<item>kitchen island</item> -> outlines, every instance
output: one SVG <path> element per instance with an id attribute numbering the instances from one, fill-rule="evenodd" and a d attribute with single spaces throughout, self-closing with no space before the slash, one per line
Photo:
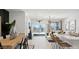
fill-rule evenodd
<path id="1" fill-rule="evenodd" d="M 71 49 L 79 49 L 79 37 L 72 36 L 67 34 L 62 34 L 54 33 L 54 35 L 55 35 L 61 39 L 63 41 L 68 43 L 72 45 Z"/>

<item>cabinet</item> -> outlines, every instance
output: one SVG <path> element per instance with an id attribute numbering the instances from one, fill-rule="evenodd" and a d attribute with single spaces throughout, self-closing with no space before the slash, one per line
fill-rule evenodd
<path id="1" fill-rule="evenodd" d="M 9 33 L 6 33 L 7 28 L 6 27 L 6 23 L 9 23 L 9 12 L 7 10 L 1 9 L 0 10 L 0 15 L 1 21 L 0 19 L 1 25 L 0 26 L 1 30 L 0 28 L 1 32 L 1 34 L 2 36 L 7 34 Z"/>

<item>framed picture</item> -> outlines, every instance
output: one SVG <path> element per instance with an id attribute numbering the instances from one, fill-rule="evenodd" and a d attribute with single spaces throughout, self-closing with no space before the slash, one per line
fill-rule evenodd
<path id="1" fill-rule="evenodd" d="M 70 29 L 70 21 L 66 21 L 65 24 L 66 31 L 69 31 Z"/>
<path id="2" fill-rule="evenodd" d="M 71 22 L 70 20 L 70 30 L 71 32 L 75 32 L 76 30 L 76 20 L 72 20 Z"/>

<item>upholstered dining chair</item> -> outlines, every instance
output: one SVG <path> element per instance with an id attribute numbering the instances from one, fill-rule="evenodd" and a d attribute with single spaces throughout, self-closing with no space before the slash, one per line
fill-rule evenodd
<path id="1" fill-rule="evenodd" d="M 27 49 L 28 47 L 28 38 L 25 38 L 23 44 L 23 49 Z"/>

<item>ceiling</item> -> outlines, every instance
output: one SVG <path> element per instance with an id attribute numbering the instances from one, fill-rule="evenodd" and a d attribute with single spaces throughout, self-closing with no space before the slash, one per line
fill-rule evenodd
<path id="1" fill-rule="evenodd" d="M 37 21 L 42 20 L 49 20 L 53 21 L 51 20 L 55 21 L 53 20 L 57 21 L 62 19 L 66 19 L 69 18 L 63 15 L 59 15 L 62 14 L 66 13 L 64 14 L 69 13 L 78 13 L 79 11 L 79 9 L 7 9 L 9 12 L 14 11 L 18 11 L 25 12 L 30 19 L 33 20 Z"/>
<path id="2" fill-rule="evenodd" d="M 55 12 L 60 13 L 61 11 L 61 13 L 65 11 L 66 12 L 75 12 L 79 11 L 79 9 L 7 9 L 5 10 L 12 11 L 22 11 L 30 13 L 35 13 L 39 12 L 44 13 L 50 13 Z"/>

